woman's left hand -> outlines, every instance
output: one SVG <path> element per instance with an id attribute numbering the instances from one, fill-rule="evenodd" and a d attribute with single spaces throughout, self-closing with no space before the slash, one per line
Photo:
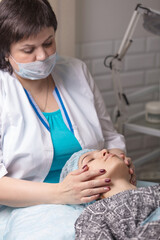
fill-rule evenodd
<path id="1" fill-rule="evenodd" d="M 120 156 L 128 167 L 129 168 L 129 172 L 131 175 L 131 177 L 130 182 L 134 185 L 136 185 L 136 180 L 135 169 L 131 159 L 132 158 L 126 157 L 124 153 L 120 153 L 122 154 L 119 154 L 119 158 Z"/>

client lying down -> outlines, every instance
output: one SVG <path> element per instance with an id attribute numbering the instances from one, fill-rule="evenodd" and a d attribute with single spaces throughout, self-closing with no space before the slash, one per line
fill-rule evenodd
<path id="1" fill-rule="evenodd" d="M 77 220 L 75 225 L 76 235 L 76 240 L 86 240 L 93 239 L 91 240 L 106 239 L 121 239 L 125 240 L 130 239 L 138 240 L 143 239 L 147 240 L 149 239 L 156 240 L 160 239 L 160 185 L 147 187 L 137 188 L 129 182 L 130 177 L 127 166 L 118 156 L 114 155 L 108 154 L 106 149 L 100 151 L 94 150 L 86 152 L 82 156 L 77 158 L 77 162 L 80 168 L 86 164 L 92 171 L 98 168 L 106 169 L 106 178 L 110 178 L 112 179 L 110 191 L 100 196 L 100 200 L 95 202 L 87 207 Z M 80 151 L 78 155 L 79 157 L 83 151 Z M 71 162 L 70 160 L 67 165 L 70 166 Z M 74 165 L 76 162 L 74 157 L 74 159 Z M 67 168 L 66 173 L 67 175 Z"/>
<path id="2" fill-rule="evenodd" d="M 156 240 L 160 239 L 160 185 L 138 189 L 129 182 L 130 176 L 128 172 L 128 168 L 121 158 L 117 156 L 108 154 L 106 149 L 101 151 L 84 149 L 72 155 L 65 165 L 62 171 L 60 180 L 62 181 L 68 173 L 79 168 L 85 167 L 93 170 L 97 168 L 106 169 L 106 179 L 111 178 L 111 190 L 102 196 L 99 196 L 100 200 L 88 205 L 41 205 L 17 209 L 6 207 L 0 209 L 0 239 L 7 240 L 38 240 L 71 240 L 75 239 L 75 230 L 76 232 L 76 240 L 94 240 L 121 239 L 125 240 L 130 239 L 143 239 L 147 240 L 149 239 Z M 76 220 L 75 229 L 74 231 L 74 224 Z"/>

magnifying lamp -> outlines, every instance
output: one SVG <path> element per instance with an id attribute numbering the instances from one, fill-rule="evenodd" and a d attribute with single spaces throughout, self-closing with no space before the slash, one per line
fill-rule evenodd
<path id="1" fill-rule="evenodd" d="M 123 93 L 122 88 L 120 81 L 120 75 L 119 75 L 121 64 L 120 64 L 126 53 L 129 48 L 133 42 L 132 37 L 135 30 L 138 22 L 141 16 L 143 17 L 143 27 L 148 31 L 156 35 L 160 35 L 160 12 L 146 7 L 142 6 L 142 4 L 138 4 L 135 9 L 132 16 L 123 38 L 117 54 L 108 56 L 105 57 L 104 61 L 104 65 L 112 70 L 112 74 L 114 87 L 116 98 L 118 110 L 117 113 L 117 118 L 123 115 L 125 110 L 124 105 L 129 105 L 128 99 L 127 98 L 125 94 Z"/>
<path id="2" fill-rule="evenodd" d="M 156 35 L 159 35 L 160 37 L 160 12 L 149 8 L 144 7 L 140 4 L 139 3 L 136 7 L 134 12 L 132 16 L 126 31 L 121 44 L 119 48 L 118 53 L 114 56 L 107 56 L 104 61 L 105 66 L 108 67 L 112 68 L 112 65 L 107 65 L 107 60 L 112 57 L 113 58 L 112 60 L 116 58 L 119 60 L 122 60 L 128 49 L 133 41 L 132 38 L 134 32 L 137 25 L 138 21 L 141 16 L 143 16 L 143 27 L 148 31 Z"/>

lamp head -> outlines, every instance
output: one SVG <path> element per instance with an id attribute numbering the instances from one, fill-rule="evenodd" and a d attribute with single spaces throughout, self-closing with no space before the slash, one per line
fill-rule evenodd
<path id="1" fill-rule="evenodd" d="M 150 9 L 148 12 L 148 13 L 143 14 L 143 22 L 144 20 L 143 26 L 145 29 L 153 34 L 158 35 L 160 36 L 160 12 L 156 11 Z"/>

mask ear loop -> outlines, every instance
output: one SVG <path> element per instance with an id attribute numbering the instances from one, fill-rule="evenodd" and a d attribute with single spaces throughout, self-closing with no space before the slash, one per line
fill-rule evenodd
<path id="1" fill-rule="evenodd" d="M 15 63 L 18 64 L 19 64 L 13 57 L 10 53 L 10 56 Z"/>

